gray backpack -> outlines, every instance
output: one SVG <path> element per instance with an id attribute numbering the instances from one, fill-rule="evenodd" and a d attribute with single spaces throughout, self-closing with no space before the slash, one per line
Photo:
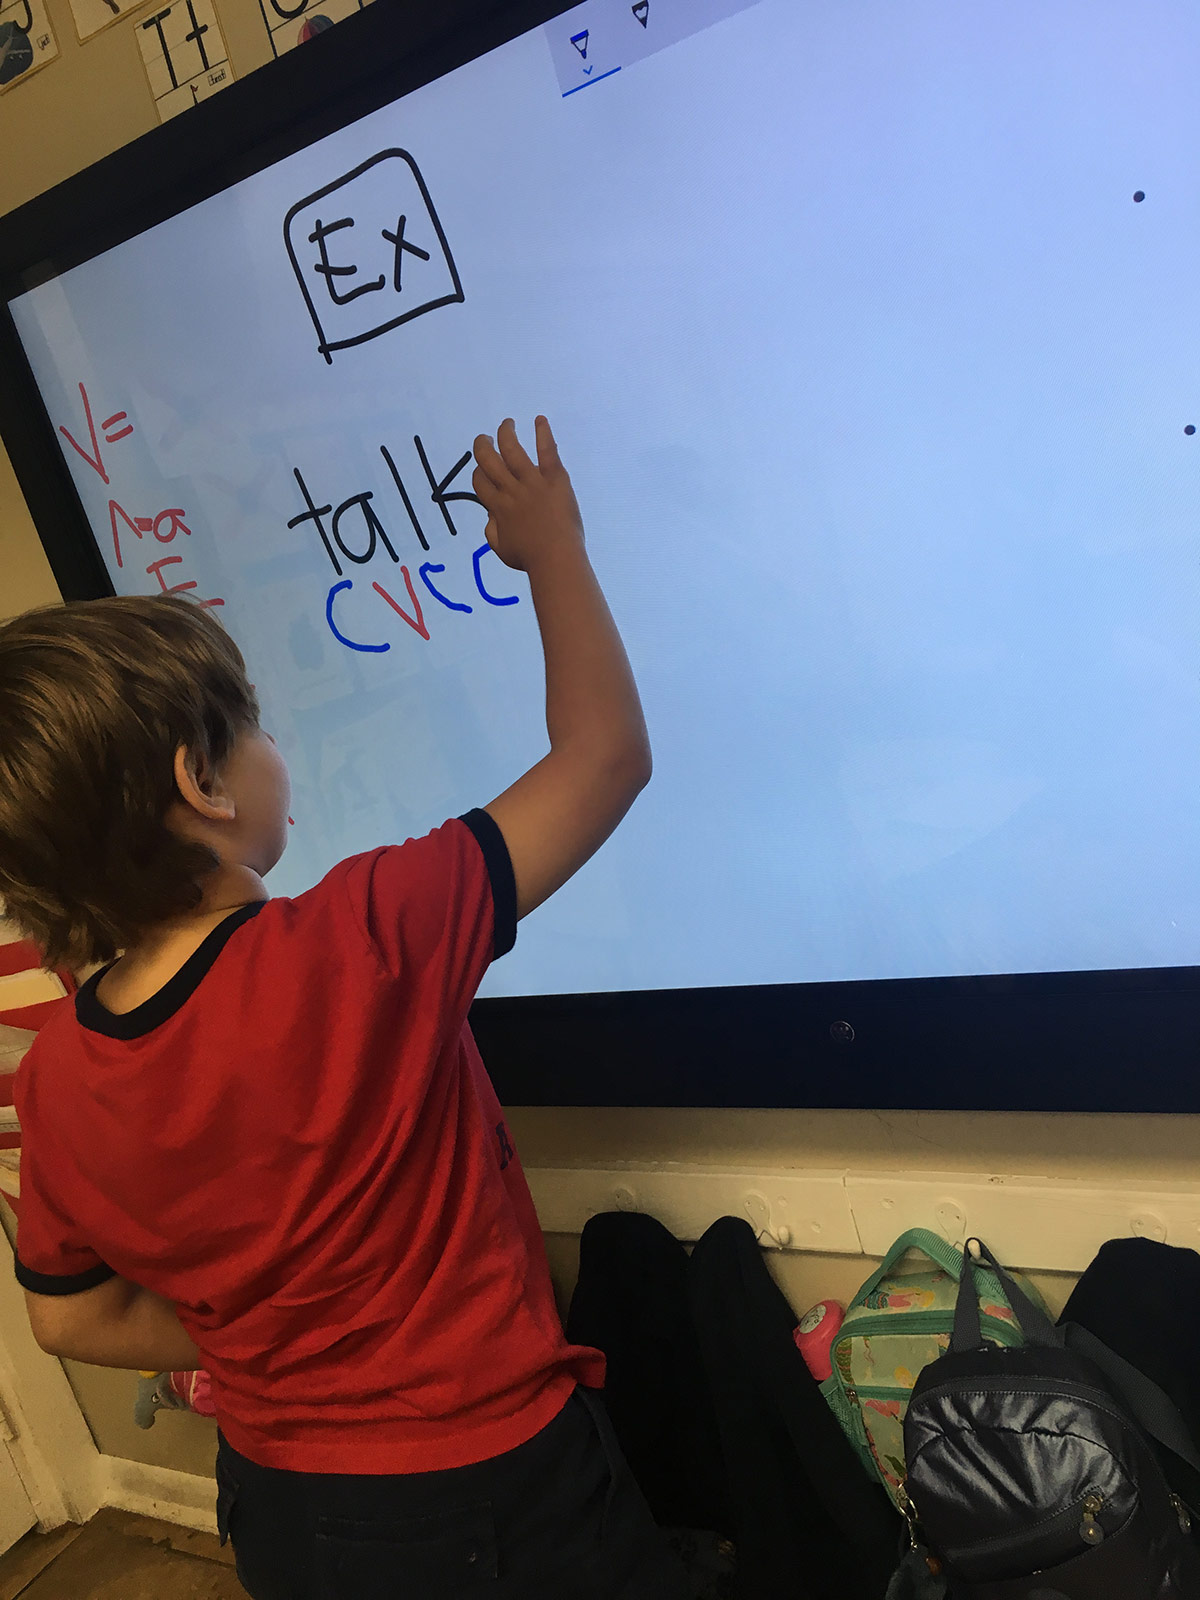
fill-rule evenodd
<path id="1" fill-rule="evenodd" d="M 1173 1452 L 1200 1472 L 1200 1458 L 1176 1407 L 1156 1385 L 1080 1327 L 1053 1325 L 977 1240 L 967 1249 L 950 1348 L 918 1376 L 905 1417 L 906 1495 L 914 1546 L 923 1541 L 941 1570 L 950 1600 L 1200 1600 L 1200 1553 L 1190 1537 L 1190 1513 L 1169 1488 L 1155 1449 Z M 974 1280 L 976 1259 L 985 1262 L 1002 1283 L 1026 1339 L 1022 1346 L 1005 1348 L 984 1341 Z"/>

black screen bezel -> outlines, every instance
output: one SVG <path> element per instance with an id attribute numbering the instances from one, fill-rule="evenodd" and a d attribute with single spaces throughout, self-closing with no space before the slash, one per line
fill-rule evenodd
<path id="1" fill-rule="evenodd" d="M 500 1096 L 510 1104 L 749 1107 L 854 1107 L 969 1110 L 1194 1112 L 1200 1109 L 1199 969 L 1190 967 L 494 999 L 476 1002 L 471 1020 Z M 64 599 L 91 599 L 113 590 L 8 312 L 8 301 L 25 289 L 101 253 L 570 8 L 557 0 L 442 0 L 436 8 L 378 0 L 375 4 L 0 219 L 0 432 Z"/>

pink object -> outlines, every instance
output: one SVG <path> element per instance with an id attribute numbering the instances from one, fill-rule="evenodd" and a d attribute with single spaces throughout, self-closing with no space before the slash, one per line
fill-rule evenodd
<path id="1" fill-rule="evenodd" d="M 831 1348 L 846 1315 L 840 1303 L 832 1300 L 822 1300 L 808 1312 L 793 1332 L 794 1341 L 813 1377 L 819 1381 L 832 1377 Z"/>
<path id="2" fill-rule="evenodd" d="M 183 1372 L 172 1372 L 170 1378 L 171 1389 L 185 1404 L 188 1408 L 201 1415 L 209 1417 L 216 1416 L 211 1397 L 211 1381 L 208 1373 L 202 1370 Z"/>

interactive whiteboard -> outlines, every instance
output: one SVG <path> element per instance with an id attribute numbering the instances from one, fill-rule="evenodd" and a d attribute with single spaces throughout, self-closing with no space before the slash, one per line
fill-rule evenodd
<path id="1" fill-rule="evenodd" d="M 273 889 L 300 892 L 341 856 L 419 832 L 490 798 L 544 752 L 540 652 L 526 584 L 486 550 L 467 458 L 475 433 L 547 411 L 582 500 L 592 556 L 627 641 L 645 700 L 657 764 L 653 783 L 601 855 L 529 921 L 484 993 L 509 995 L 1188 965 L 1200 942 L 1200 631 L 1197 612 L 1200 443 L 1194 331 L 1200 14 L 1190 0 L 1007 2 L 593 0 L 18 298 L 11 310 L 64 455 L 118 592 L 180 590 L 215 606 L 239 642 L 293 774 L 295 827 Z"/>

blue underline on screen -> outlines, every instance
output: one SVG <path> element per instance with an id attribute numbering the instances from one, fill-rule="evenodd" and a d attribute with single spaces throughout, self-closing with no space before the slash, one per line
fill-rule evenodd
<path id="1" fill-rule="evenodd" d="M 563 93 L 562 97 L 564 98 L 603 80 L 608 77 L 613 75 L 621 70 L 620 66 L 612 69 L 596 78 L 588 80 Z"/>

